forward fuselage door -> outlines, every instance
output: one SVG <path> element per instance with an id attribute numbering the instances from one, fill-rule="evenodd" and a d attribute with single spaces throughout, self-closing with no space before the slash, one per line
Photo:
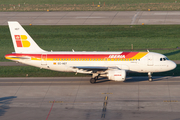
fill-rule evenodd
<path id="1" fill-rule="evenodd" d="M 149 66 L 153 66 L 153 56 L 152 55 L 148 55 L 147 65 Z"/>
<path id="2" fill-rule="evenodd" d="M 41 57 L 41 65 L 47 65 L 47 54 L 42 54 Z"/>

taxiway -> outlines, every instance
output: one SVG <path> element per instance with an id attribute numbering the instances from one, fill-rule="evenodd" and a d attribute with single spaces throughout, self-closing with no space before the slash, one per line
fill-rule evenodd
<path id="1" fill-rule="evenodd" d="M 140 25 L 143 23 L 146 25 L 151 25 L 176 24 L 180 24 L 180 11 L 66 11 L 62 12 L 0 12 L 0 25 L 7 25 L 7 21 L 18 21 L 20 24 L 25 25 L 31 25 L 29 24 L 36 25 Z"/>
<path id="2" fill-rule="evenodd" d="M 111 119 L 116 120 L 122 119 L 123 120 L 135 120 L 146 119 L 161 120 L 159 119 L 168 120 L 174 120 L 180 118 L 180 93 L 179 95 L 180 87 L 180 77 L 160 77 L 154 77 L 154 82 L 148 82 L 148 77 L 128 77 L 126 82 L 118 82 L 110 81 L 106 79 L 101 79 L 95 84 L 90 84 L 89 81 L 90 78 L 86 77 L 54 77 L 50 78 L 46 77 L 30 78 L 31 77 L 15 78 L 0 78 L 0 119 L 3 120 L 25 120 L 23 119 L 32 120 L 32 119 L 45 120 L 48 116 L 48 120 L 54 120 L 61 119 L 66 120 L 75 119 L 82 120 L 87 119 L 101 120 L 99 119 L 107 120 Z"/>

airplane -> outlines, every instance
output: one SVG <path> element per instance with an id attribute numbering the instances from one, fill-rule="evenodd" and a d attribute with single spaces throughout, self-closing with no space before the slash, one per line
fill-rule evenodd
<path id="1" fill-rule="evenodd" d="M 98 52 L 94 51 L 90 52 L 81 51 L 83 52 L 77 51 L 71 50 L 73 51 L 46 51 L 40 48 L 30 36 L 24 29 L 17 21 L 8 21 L 8 23 L 13 43 L 15 51 L 10 54 L 5 55 L 5 58 L 10 60 L 37 67 L 50 70 L 65 72 L 73 72 L 78 73 L 91 74 L 92 78 L 90 79 L 90 83 L 95 83 L 101 77 L 106 77 L 110 80 L 119 81 L 126 81 L 126 73 L 129 72 L 147 73 L 149 78 L 149 82 L 153 81 L 152 77 L 152 73 L 157 72 L 163 72 L 167 71 L 172 70 L 176 68 L 176 64 L 172 61 L 168 59 L 165 55 L 158 53 L 152 52 L 146 51 L 148 52 Z"/>

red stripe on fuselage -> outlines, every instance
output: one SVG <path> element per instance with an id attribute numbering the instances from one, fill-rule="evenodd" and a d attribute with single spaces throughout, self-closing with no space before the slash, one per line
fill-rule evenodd
<path id="1" fill-rule="evenodd" d="M 130 53 L 126 55 L 126 59 L 131 58 L 138 54 L 140 52 L 128 52 Z"/>
<path id="2" fill-rule="evenodd" d="M 120 54 L 47 54 L 47 58 L 58 59 L 64 58 L 69 59 L 73 59 L 71 58 L 76 59 L 104 59 L 109 58 L 110 55 L 125 55 L 125 58 L 123 59 L 129 59 L 136 55 L 136 54 L 140 52 L 124 52 Z M 13 56 L 22 57 L 26 56 L 34 58 L 41 58 L 42 54 L 19 54 L 13 53 L 15 54 L 8 54 L 5 56 Z"/>

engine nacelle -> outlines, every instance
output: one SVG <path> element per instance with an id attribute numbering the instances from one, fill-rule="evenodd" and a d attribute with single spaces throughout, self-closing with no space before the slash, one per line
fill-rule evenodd
<path id="1" fill-rule="evenodd" d="M 120 81 L 125 81 L 126 77 L 126 71 L 124 70 L 112 70 L 108 71 L 108 72 L 107 76 L 109 80 Z"/>

